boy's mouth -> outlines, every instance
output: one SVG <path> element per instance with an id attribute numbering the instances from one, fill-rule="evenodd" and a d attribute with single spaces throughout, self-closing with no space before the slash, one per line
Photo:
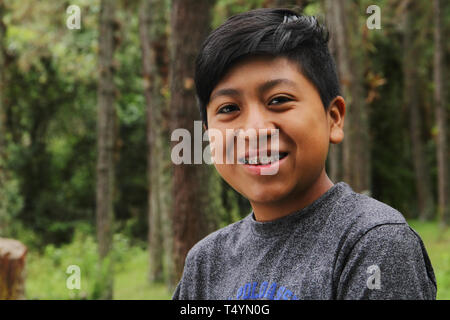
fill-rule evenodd
<path id="1" fill-rule="evenodd" d="M 281 160 L 287 156 L 289 154 L 286 152 L 280 152 L 276 154 L 270 156 L 270 152 L 265 152 L 266 155 L 261 156 L 257 153 L 253 155 L 247 155 L 243 157 L 239 158 L 238 163 L 246 165 L 249 165 L 262 166 L 271 164 Z"/>

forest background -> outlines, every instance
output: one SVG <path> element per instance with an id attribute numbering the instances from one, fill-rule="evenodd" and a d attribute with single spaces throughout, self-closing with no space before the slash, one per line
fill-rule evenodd
<path id="1" fill-rule="evenodd" d="M 186 128 L 193 132 L 193 120 L 200 120 L 193 83 L 194 59 L 208 32 L 235 14 L 259 7 L 297 7 L 327 24 L 331 33 L 330 49 L 335 57 L 343 92 L 348 103 L 345 143 L 331 147 L 326 168 L 333 182 L 345 181 L 356 191 L 365 193 L 399 210 L 423 239 L 433 265 L 438 284 L 438 299 L 450 299 L 449 163 L 448 102 L 450 43 L 445 40 L 450 27 L 450 5 L 444 0 L 136 0 L 86 0 L 56 1 L 0 0 L 0 237 L 17 239 L 27 247 L 25 270 L 25 299 L 168 299 L 180 278 L 186 253 L 202 237 L 249 214 L 251 210 L 248 201 L 231 189 L 209 165 L 175 165 L 170 161 L 171 146 L 170 136 L 175 128 Z M 70 266 L 79 267 L 80 283 L 73 285 Z"/>

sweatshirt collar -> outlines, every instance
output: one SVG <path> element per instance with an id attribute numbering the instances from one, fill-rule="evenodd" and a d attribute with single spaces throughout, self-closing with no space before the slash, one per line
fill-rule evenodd
<path id="1" fill-rule="evenodd" d="M 305 207 L 288 215 L 272 221 L 260 222 L 255 220 L 253 210 L 245 219 L 250 225 L 254 233 L 263 237 L 270 237 L 279 236 L 283 234 L 288 234 L 294 227 L 295 229 L 297 223 L 313 213 L 328 211 L 326 208 L 330 208 L 347 192 L 352 190 L 350 186 L 342 181 L 335 184 L 318 198 L 314 201 Z"/>

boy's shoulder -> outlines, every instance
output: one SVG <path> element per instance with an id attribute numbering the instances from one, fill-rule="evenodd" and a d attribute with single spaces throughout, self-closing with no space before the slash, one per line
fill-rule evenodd
<path id="1" fill-rule="evenodd" d="M 406 246 L 419 247 L 423 245 L 419 235 L 410 227 L 402 213 L 398 210 L 385 203 L 375 199 L 368 195 L 361 193 L 357 193 L 350 189 L 334 208 L 327 221 L 327 225 L 324 237 L 340 243 L 339 247 L 341 252 L 346 253 L 350 252 L 355 245 L 364 241 L 368 241 L 374 245 L 380 242 L 386 242 L 399 247 Z"/>
<path id="2" fill-rule="evenodd" d="M 375 199 L 365 194 L 355 192 L 351 189 L 341 200 L 339 205 L 334 207 L 332 218 L 337 225 L 346 225 L 361 232 L 364 232 L 380 225 L 389 224 L 408 224 L 401 212 L 385 203 Z"/>

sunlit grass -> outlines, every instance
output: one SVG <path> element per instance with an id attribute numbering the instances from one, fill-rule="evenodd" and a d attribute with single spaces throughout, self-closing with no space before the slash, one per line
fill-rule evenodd
<path id="1" fill-rule="evenodd" d="M 97 249 L 96 243 L 91 236 L 76 235 L 73 242 L 58 248 L 51 245 L 47 246 L 42 254 L 32 250 L 28 251 L 26 273 L 27 273 L 26 294 L 27 299 L 95 299 L 98 294 L 98 282 L 101 272 L 99 268 Z M 163 283 L 150 283 L 147 279 L 149 265 L 147 249 L 137 246 L 130 246 L 128 240 L 121 235 L 116 235 L 114 241 L 115 262 L 114 267 L 114 299 L 152 300 L 171 299 L 171 293 Z M 67 289 L 66 281 L 71 275 L 66 273 L 68 265 L 76 265 L 80 267 L 81 275 L 81 289 Z"/>
<path id="2" fill-rule="evenodd" d="M 114 281 L 114 298 L 122 300 L 160 300 L 171 299 L 171 294 L 165 284 L 159 283 L 152 283 L 151 285 L 147 279 L 149 266 L 148 255 L 147 251 L 143 250 L 141 252 L 137 252 L 123 267 L 121 271 L 116 273 Z"/>
<path id="3" fill-rule="evenodd" d="M 408 221 L 411 227 L 421 236 L 426 248 L 433 267 L 437 282 L 438 290 L 437 295 L 437 299 L 442 300 L 450 300 L 450 228 L 448 228 L 444 231 L 439 228 L 436 222 L 430 222 Z"/>

